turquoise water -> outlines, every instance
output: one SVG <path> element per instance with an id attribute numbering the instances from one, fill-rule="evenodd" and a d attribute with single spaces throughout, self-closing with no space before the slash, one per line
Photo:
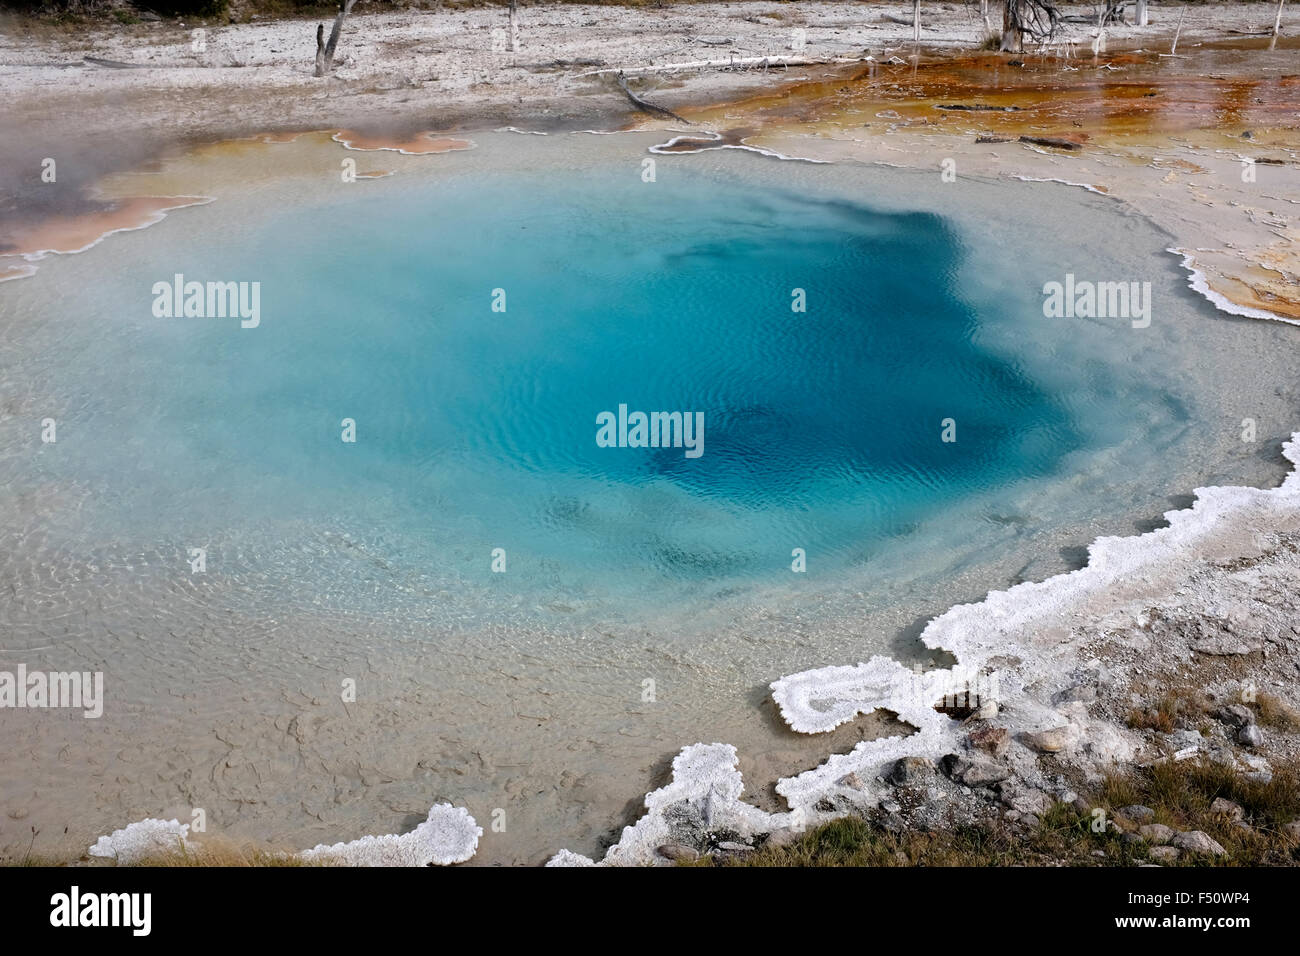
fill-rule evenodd
<path id="1" fill-rule="evenodd" d="M 974 341 L 981 318 L 957 285 L 960 242 L 939 216 L 877 212 L 866 206 L 718 184 L 703 176 L 629 189 L 620 170 L 560 182 L 544 173 L 426 189 L 345 211 L 349 243 L 312 228 L 309 216 L 285 215 L 226 268 L 234 276 L 265 275 L 262 327 L 240 332 L 222 320 L 178 341 L 163 363 L 188 370 L 185 389 L 163 380 L 144 405 L 168 409 L 159 426 L 187 436 L 195 471 L 214 461 L 252 495 L 262 472 L 328 493 L 377 482 L 405 522 L 479 552 L 485 569 L 493 547 L 579 575 L 635 576 L 639 586 L 789 573 L 792 548 L 802 547 L 823 565 L 853 561 L 887 537 L 970 491 L 1053 470 L 1063 455 L 1087 440 L 1066 408 L 1014 364 Z M 681 448 L 599 448 L 596 415 L 622 404 L 633 410 L 703 413 L 704 453 L 693 459 Z M 296 494 L 276 506 L 310 514 L 314 501 Z M 958 443 L 941 442 L 941 421 L 959 418 Z M 355 446 L 340 441 L 344 417 L 358 422 Z M 805 290 L 808 312 L 792 311 L 793 289 Z M 492 311 L 493 289 L 505 290 L 505 312 Z"/>
<path id="2" fill-rule="evenodd" d="M 1038 290 L 1011 273 L 984 278 L 1000 288 L 1000 314 L 962 287 L 968 252 L 950 220 L 930 212 L 889 212 L 858 202 L 687 171 L 648 185 L 609 165 L 577 178 L 538 172 L 459 177 L 331 208 L 329 229 L 316 208 L 283 211 L 236 242 L 199 245 L 131 264 L 108 285 L 113 310 L 143 311 L 153 282 L 172 278 L 261 281 L 261 323 L 252 330 L 229 318 L 155 318 L 125 332 L 123 361 L 78 369 L 65 385 L 99 392 L 94 422 L 68 422 L 75 458 L 113 463 L 104 488 L 121 512 L 201 543 L 233 526 L 300 520 L 333 527 L 337 519 L 401 540 L 403 559 L 432 576 L 492 586 L 491 551 L 504 548 L 508 573 L 594 598 L 635 595 L 650 604 L 689 589 L 788 580 L 796 548 L 819 573 L 866 563 L 888 550 L 888 542 L 976 493 L 1055 472 L 1065 456 L 1109 439 L 1101 424 L 1126 418 L 1139 382 L 1100 366 L 1083 384 L 1087 394 L 1062 396 L 1063 371 L 1044 381 L 1026 369 L 1026 357 L 984 343 L 980 330 L 990 324 L 1043 325 Z M 703 454 L 688 458 L 683 448 L 607 448 L 596 443 L 598 413 L 631 410 L 703 413 Z M 356 421 L 356 442 L 342 441 L 343 419 Z M 940 440 L 948 417 L 957 441 Z M 799 289 L 807 311 L 792 309 Z"/>
<path id="3" fill-rule="evenodd" d="M 1059 186 L 964 181 L 944 192 L 936 174 L 785 163 L 735 152 L 659 158 L 657 182 L 640 181 L 647 138 L 486 136 L 470 152 L 402 160 L 393 178 L 336 186 L 338 155 L 307 146 L 266 148 L 298 178 L 243 187 L 0 286 L 0 483 L 0 658 L 36 669 L 104 669 L 111 694 L 94 753 L 125 754 L 88 785 L 51 742 L 40 765 L 11 777 L 5 797 L 60 794 L 40 824 L 54 833 L 74 818 L 96 835 L 143 816 L 209 806 L 222 827 L 299 846 L 402 827 L 435 798 L 467 804 L 482 823 L 506 805 L 513 824 L 482 851 L 485 860 L 537 862 L 560 845 L 586 846 L 618 826 L 630 796 L 660 785 L 664 758 L 689 742 L 723 740 L 768 763 L 755 774 L 768 782 L 823 758 L 816 739 L 800 757 L 762 714 L 768 681 L 804 668 L 915 652 L 906 640 L 928 616 L 1012 582 L 1067 570 L 1097 533 L 1135 534 L 1199 484 L 1277 481 L 1276 439 L 1294 428 L 1296 367 L 1289 326 L 1225 319 L 1189 291 L 1161 233 L 1105 200 Z M 1065 277 L 1152 281 L 1152 322 L 1045 319 L 1041 286 Z M 261 282 L 261 325 L 243 330 L 236 318 L 155 318 L 152 287 L 179 273 L 196 280 Z M 597 415 L 619 408 L 703 413 L 705 450 L 599 447 Z M 337 703 L 341 677 L 357 678 L 363 693 L 346 713 Z M 44 417 L 58 419 L 58 443 L 39 442 Z M 1245 416 L 1258 421 L 1259 444 L 1239 441 Z M 205 573 L 191 574 L 189 548 L 207 549 Z M 807 573 L 791 573 L 793 549 L 806 552 Z M 342 442 L 343 418 L 356 420 L 356 442 Z M 808 310 L 792 312 L 792 289 L 804 289 Z M 506 573 L 492 572 L 493 549 L 505 550 Z M 79 721 L 65 743 L 86 747 Z"/>
<path id="4" fill-rule="evenodd" d="M 55 471 L 95 487 L 95 520 L 114 517 L 137 539 L 158 542 L 160 563 L 193 545 L 211 549 L 209 573 L 266 582 L 277 600 L 381 608 L 395 595 L 353 580 L 356 570 L 326 554 L 299 568 L 304 533 L 341 554 L 358 544 L 416 596 L 441 595 L 468 614 L 553 605 L 633 618 L 674 600 L 791 584 L 796 553 L 821 581 L 884 561 L 928 523 L 941 528 L 974 501 L 1068 471 L 1066 463 L 1138 438 L 1154 449 L 1188 426 L 1193 412 L 1141 358 L 1159 339 L 1115 321 L 1071 324 L 1043 319 L 1041 283 L 1065 272 L 1058 251 L 1027 241 L 1010 256 L 991 255 L 957 218 L 858 199 L 842 189 L 750 178 L 733 170 L 774 163 L 744 156 L 726 171 L 689 159 L 652 184 L 607 161 L 564 176 L 551 167 L 467 170 L 318 203 L 291 204 L 220 233 L 183 236 L 100 277 L 84 308 L 115 332 L 51 371 L 58 395 L 84 395 L 86 408 L 66 421 Z M 189 280 L 260 281 L 260 325 L 245 329 L 235 317 L 154 318 L 150 288 L 178 272 Z M 600 447 L 597 416 L 620 408 L 703 417 L 702 455 L 678 447 Z M 355 442 L 342 441 L 346 419 L 355 422 Z"/>

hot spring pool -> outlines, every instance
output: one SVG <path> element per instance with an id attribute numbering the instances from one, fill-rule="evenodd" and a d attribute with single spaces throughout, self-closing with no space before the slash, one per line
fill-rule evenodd
<path id="1" fill-rule="evenodd" d="M 302 843 L 384 831 L 437 796 L 469 805 L 482 822 L 501 806 L 518 824 L 485 840 L 480 860 L 521 860 L 610 830 L 623 803 L 655 785 L 653 767 L 684 744 L 709 738 L 786 755 L 754 709 L 768 680 L 803 667 L 905 653 L 917 620 L 1014 580 L 1067 570 L 1096 533 L 1133 533 L 1199 482 L 1270 482 L 1282 469 L 1238 440 L 1240 419 L 1254 416 L 1264 441 L 1291 428 L 1269 325 L 1226 318 L 1189 292 L 1158 231 L 1101 200 L 1061 186 L 942 181 L 935 175 L 785 162 L 736 152 L 658 158 L 654 182 L 643 181 L 644 136 L 517 137 L 485 133 L 468 153 L 384 159 L 394 177 L 336 186 L 339 146 L 310 139 L 186 163 L 226 165 L 214 202 L 42 266 L 35 277 L 0 285 L 9 334 L 0 352 L 8 413 L 0 419 L 5 650 L 29 664 L 105 670 L 106 717 L 76 738 L 99 769 L 85 790 L 58 798 L 103 829 L 188 804 L 207 806 L 225 828 Z M 1045 317 L 1044 283 L 1079 279 L 1150 282 L 1151 320 Z M 258 283 L 257 327 L 230 316 L 157 317 L 152 289 L 181 273 L 186 281 Z M 623 409 L 704 422 L 693 447 L 601 447 L 598 420 Z M 55 787 L 59 770 L 34 765 L 21 778 L 26 789 Z M 342 679 L 358 681 L 358 700 L 345 713 L 336 700 Z M 57 420 L 57 443 L 40 442 L 43 419 Z"/>

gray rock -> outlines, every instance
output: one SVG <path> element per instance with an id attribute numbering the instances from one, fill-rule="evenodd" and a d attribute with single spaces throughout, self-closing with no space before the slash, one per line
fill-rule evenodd
<path id="1" fill-rule="evenodd" d="M 1271 782 L 1273 775 L 1272 769 L 1267 760 L 1257 754 L 1243 753 L 1240 760 L 1252 769 L 1243 775 L 1246 779 L 1263 784 Z"/>
<path id="2" fill-rule="evenodd" d="M 1148 852 L 1148 858 L 1160 864 L 1165 864 L 1175 862 L 1181 854 L 1179 849 L 1171 846 L 1162 846 L 1152 846 Z"/>
<path id="3" fill-rule="evenodd" d="M 917 787 L 926 785 L 936 772 L 935 764 L 927 758 L 916 756 L 909 756 L 900 759 L 895 763 L 888 777 L 889 782 L 899 786 Z"/>
<path id="4" fill-rule="evenodd" d="M 1022 814 L 1042 815 L 1049 811 L 1053 805 L 1053 801 L 1049 795 L 1040 790 L 1015 786 L 1008 786 L 1004 785 L 1001 790 L 1001 798 L 1003 803 Z"/>
<path id="5" fill-rule="evenodd" d="M 1300 842 L 1300 818 L 1285 824 L 1282 828 L 1282 832 L 1286 837 L 1294 842 Z"/>
<path id="6" fill-rule="evenodd" d="M 1181 729 L 1163 736 L 1165 741 L 1174 751 L 1180 751 L 1191 748 L 1198 750 L 1205 746 L 1205 739 L 1197 730 Z"/>
<path id="7" fill-rule="evenodd" d="M 1226 854 L 1226 850 L 1206 833 L 1198 830 L 1177 833 L 1172 840 L 1173 845 L 1188 852 L 1219 856 Z"/>
<path id="8" fill-rule="evenodd" d="M 1262 745 L 1263 741 L 1263 735 L 1258 725 L 1252 723 L 1243 727 L 1238 731 L 1237 738 L 1238 742 L 1243 745 L 1255 749 Z"/>
<path id="9" fill-rule="evenodd" d="M 1142 805 L 1131 805 L 1118 809 L 1118 814 L 1138 825 L 1150 823 L 1154 820 L 1155 812 L 1153 809 Z"/>
<path id="10" fill-rule="evenodd" d="M 797 842 L 803 834 L 794 828 L 785 827 L 774 830 L 768 835 L 765 845 L 773 847 L 785 847 Z"/>
<path id="11" fill-rule="evenodd" d="M 1193 651 L 1214 656 L 1222 656 L 1245 655 L 1260 650 L 1262 645 L 1260 642 L 1247 640 L 1230 634 L 1220 634 L 1193 641 L 1190 646 Z"/>
<path id="12" fill-rule="evenodd" d="M 949 754 L 942 759 L 943 768 L 950 778 L 969 787 L 986 786 L 1009 778 L 1011 773 L 1008 768 L 986 757 L 976 754 L 967 755 Z"/>
<path id="13" fill-rule="evenodd" d="M 1243 727 L 1255 722 L 1255 714 L 1251 709 L 1239 704 L 1231 704 L 1220 708 L 1215 715 L 1222 721 L 1234 727 Z"/>
<path id="14" fill-rule="evenodd" d="M 1162 845 L 1171 843 L 1177 834 L 1171 827 L 1157 823 L 1141 825 L 1138 830 L 1139 835 L 1150 844 Z"/>
<path id="15" fill-rule="evenodd" d="M 1218 796 L 1212 803 L 1210 807 L 1210 812 L 1227 815 L 1232 821 L 1240 821 L 1244 819 L 1244 810 L 1242 806 L 1234 802 Z"/>
<path id="16" fill-rule="evenodd" d="M 678 862 L 692 862 L 698 860 L 700 855 L 698 851 L 680 844 L 666 844 L 658 847 L 657 852 L 666 858 Z"/>
<path id="17" fill-rule="evenodd" d="M 1094 685 L 1086 684 L 1078 684 L 1059 692 L 1053 696 L 1053 702 L 1058 705 L 1072 702 L 1093 703 L 1097 698 L 1097 690 Z"/>

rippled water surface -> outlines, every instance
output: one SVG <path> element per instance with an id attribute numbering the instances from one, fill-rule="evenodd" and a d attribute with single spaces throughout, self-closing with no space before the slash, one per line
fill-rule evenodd
<path id="1" fill-rule="evenodd" d="M 314 184 L 248 188 L 0 287 L 13 334 L 0 351 L 8 411 L 2 419 L 4 651 L 35 666 L 101 666 L 108 674 L 111 705 L 84 750 L 97 773 L 78 812 L 113 825 L 202 799 L 234 830 L 300 842 L 392 829 L 435 796 L 467 803 L 482 819 L 504 804 L 523 822 L 483 857 L 517 861 L 610 832 L 625 801 L 659 782 L 653 768 L 684 743 L 718 738 L 774 755 L 773 775 L 816 763 L 754 716 L 766 682 L 801 667 L 903 652 L 919 618 L 1013 580 L 1066 570 L 1096 532 L 1132 533 L 1203 480 L 1268 481 L 1276 475 L 1267 444 L 1292 426 L 1276 369 L 1280 329 L 1221 317 L 1189 292 L 1158 232 L 1096 198 L 1049 185 L 941 184 L 937 176 L 780 162 L 742 153 L 660 157 L 655 182 L 643 182 L 637 137 L 581 137 L 524 145 L 504 134 L 387 179 L 326 191 Z M 261 282 L 261 325 L 247 330 L 230 318 L 154 318 L 151 287 L 174 276 Z M 1152 282 L 1153 321 L 1044 319 L 1041 286 L 1065 277 Z M 634 410 L 704 413 L 703 455 L 675 448 L 599 448 L 597 415 Z M 9 789 L 50 792 L 60 775 L 36 747 Z M 342 677 L 361 674 L 368 694 L 347 714 L 331 705 Z M 1259 420 L 1262 445 L 1244 450 L 1236 436 L 1245 413 Z M 39 421 L 58 419 L 58 443 L 40 444 Z M 206 572 L 191 574 L 191 547 L 207 549 Z M 306 164 L 289 145 L 267 155 Z"/>

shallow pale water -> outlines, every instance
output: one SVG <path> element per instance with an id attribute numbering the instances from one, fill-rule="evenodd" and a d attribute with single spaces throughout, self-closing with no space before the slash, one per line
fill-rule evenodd
<path id="1" fill-rule="evenodd" d="M 785 163 L 741 153 L 659 157 L 655 183 L 641 181 L 644 137 L 484 137 L 475 151 L 403 161 L 395 177 L 331 189 L 301 181 L 258 183 L 0 287 L 11 336 L 4 345 L 4 582 L 5 664 L 105 669 L 110 703 L 93 728 L 51 722 L 42 733 L 73 736 L 95 782 L 77 797 L 49 795 L 64 768 L 42 746 L 6 783 L 4 799 L 109 828 L 146 815 L 205 805 L 230 831 L 303 844 L 395 829 L 438 797 L 468 804 L 482 823 L 499 807 L 517 824 L 485 838 L 483 860 L 531 860 L 563 844 L 589 852 L 682 744 L 718 738 L 773 758 L 759 770 L 787 773 L 816 763 L 815 749 L 774 734 L 757 708 L 765 682 L 798 668 L 902 652 L 917 619 L 1016 579 L 1065 571 L 1096 532 L 1134 532 L 1199 482 L 1275 480 L 1274 441 L 1294 426 L 1294 363 L 1280 348 L 1290 329 L 1223 318 L 1189 292 L 1159 233 L 1103 200 L 1054 186 L 940 182 L 937 175 Z M 154 318 L 151 286 L 173 277 L 261 282 L 261 325 L 248 330 L 232 318 Z M 1153 320 L 1044 318 L 1042 286 L 1069 273 L 1092 280 L 1152 282 Z M 598 447 L 597 414 L 628 409 L 704 413 L 703 450 Z M 317 163 L 319 146 L 267 147 L 268 162 Z M 358 680 L 358 702 L 339 708 L 340 680 Z M 39 421 L 58 419 L 58 443 L 41 445 Z M 1240 420 L 1256 418 L 1260 442 L 1240 442 Z M 189 548 L 207 549 L 205 573 L 191 574 Z M 356 421 L 356 442 L 342 442 L 343 418 Z M 792 290 L 805 290 L 807 311 L 792 311 Z M 806 553 L 807 572 L 792 572 L 793 550 Z"/>

